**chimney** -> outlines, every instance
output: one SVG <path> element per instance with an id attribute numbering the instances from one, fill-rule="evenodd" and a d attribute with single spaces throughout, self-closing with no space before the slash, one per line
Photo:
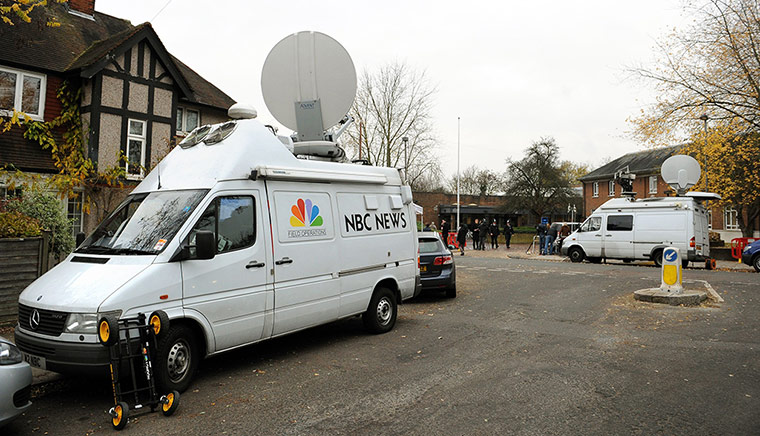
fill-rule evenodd
<path id="1" fill-rule="evenodd" d="M 94 12 L 94 8 L 95 0 L 69 0 L 68 3 L 70 10 L 78 11 L 89 16 L 92 16 Z"/>

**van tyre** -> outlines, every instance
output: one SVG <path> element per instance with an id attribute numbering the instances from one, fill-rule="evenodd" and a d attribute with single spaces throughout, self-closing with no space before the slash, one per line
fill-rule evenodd
<path id="1" fill-rule="evenodd" d="M 663 260 L 663 251 L 662 249 L 658 249 L 653 253 L 653 257 L 652 258 L 654 262 L 655 266 L 660 267 L 662 266 Z"/>
<path id="2" fill-rule="evenodd" d="M 199 363 L 199 348 L 195 339 L 192 329 L 185 325 L 172 325 L 158 340 L 156 356 L 156 381 L 160 392 L 168 392 L 175 391 L 183 392 L 188 388 Z"/>
<path id="3" fill-rule="evenodd" d="M 391 330 L 395 324 L 397 313 L 397 304 L 395 294 L 390 290 L 386 288 L 378 288 L 373 295 L 367 310 L 363 315 L 363 322 L 366 329 L 372 333 L 378 334 L 387 332 Z"/>
<path id="4" fill-rule="evenodd" d="M 585 257 L 585 254 L 581 248 L 577 247 L 573 247 L 569 249 L 568 255 L 571 261 L 575 263 L 578 263 L 583 261 Z"/>

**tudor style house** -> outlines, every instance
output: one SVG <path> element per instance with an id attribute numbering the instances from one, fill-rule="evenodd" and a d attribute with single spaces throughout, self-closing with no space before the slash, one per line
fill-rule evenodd
<path id="1" fill-rule="evenodd" d="M 64 83 L 81 90 L 80 109 L 87 155 L 101 170 L 118 164 L 126 167 L 128 192 L 167 151 L 174 137 L 184 135 L 199 125 L 217 123 L 227 119 L 227 110 L 235 101 L 168 52 L 149 22 L 134 26 L 128 21 L 97 12 L 94 0 L 71 0 L 65 4 L 53 4 L 33 10 L 31 23 L 18 23 L 14 26 L 0 25 L 0 116 L 8 116 L 15 110 L 24 112 L 34 120 L 49 121 L 60 115 L 63 107 L 56 94 Z M 57 172 L 50 151 L 22 137 L 26 128 L 15 126 L 11 130 L 0 134 L 0 166 L 9 165 L 26 172 L 46 175 Z M 70 218 L 74 219 L 74 232 L 92 229 L 97 223 L 82 214 L 81 198 L 71 198 L 66 206 Z M 45 26 L 52 16 L 61 24 L 58 28 Z M 0 198 L 8 193 L 0 179 Z M 129 164 L 118 159 L 123 153 Z"/>
<path id="2" fill-rule="evenodd" d="M 621 186 L 614 181 L 614 176 L 617 171 L 627 168 L 632 173 L 636 175 L 633 185 L 633 191 L 637 194 L 636 198 L 659 197 L 674 195 L 672 188 L 663 180 L 660 174 L 662 163 L 668 158 L 679 153 L 681 146 L 673 146 L 630 153 L 624 155 L 594 170 L 579 179 L 583 182 L 583 193 L 584 215 L 588 216 L 597 208 L 610 199 L 621 196 Z M 741 237 L 741 230 L 738 223 L 737 210 L 730 205 L 723 207 L 712 207 L 709 212 L 710 216 L 709 229 L 718 233 L 723 241 L 730 243 L 731 239 Z M 756 230 L 760 222 L 755 225 Z"/>

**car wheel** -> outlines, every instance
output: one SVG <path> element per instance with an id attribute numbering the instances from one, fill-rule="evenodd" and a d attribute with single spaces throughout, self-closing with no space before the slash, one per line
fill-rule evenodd
<path id="1" fill-rule="evenodd" d="M 659 249 L 660 250 L 656 250 L 653 254 L 652 260 L 654 261 L 655 266 L 660 267 L 662 266 L 663 260 L 663 250 Z"/>
<path id="2" fill-rule="evenodd" d="M 456 283 L 445 289 L 445 294 L 447 298 L 456 298 Z"/>
<path id="3" fill-rule="evenodd" d="M 199 362 L 199 350 L 191 328 L 184 325 L 173 325 L 158 342 L 156 353 L 157 370 L 156 375 L 156 380 L 160 392 L 169 392 L 173 391 L 184 392 L 189 386 Z"/>
<path id="4" fill-rule="evenodd" d="M 760 254 L 756 254 L 753 259 L 753 263 L 752 261 L 753 266 L 756 271 L 756 272 L 760 272 Z"/>
<path id="5" fill-rule="evenodd" d="M 367 310 L 363 315 L 363 320 L 365 328 L 372 333 L 385 333 L 391 330 L 395 324 L 397 313 L 397 304 L 395 296 L 391 290 L 382 287 L 377 289 L 373 295 Z"/>
<path id="6" fill-rule="evenodd" d="M 573 247 L 569 249 L 568 255 L 571 261 L 575 263 L 581 262 L 585 259 L 585 254 L 581 248 L 577 247 Z"/>

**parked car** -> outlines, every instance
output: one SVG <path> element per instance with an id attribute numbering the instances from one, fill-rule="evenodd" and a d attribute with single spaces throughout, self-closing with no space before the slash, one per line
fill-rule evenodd
<path id="1" fill-rule="evenodd" d="M 745 247 L 742 254 L 742 262 L 748 265 L 753 266 L 756 271 L 760 273 L 760 240 L 756 240 Z"/>
<path id="2" fill-rule="evenodd" d="M 419 264 L 422 290 L 444 290 L 447 298 L 456 298 L 456 286 L 455 267 L 451 251 L 445 247 L 438 234 L 434 232 L 420 232 L 418 235 L 419 251 Z"/>
<path id="3" fill-rule="evenodd" d="M 31 367 L 23 359 L 21 351 L 11 342 L 0 336 L 0 427 L 6 425 L 30 407 L 32 375 Z"/>

